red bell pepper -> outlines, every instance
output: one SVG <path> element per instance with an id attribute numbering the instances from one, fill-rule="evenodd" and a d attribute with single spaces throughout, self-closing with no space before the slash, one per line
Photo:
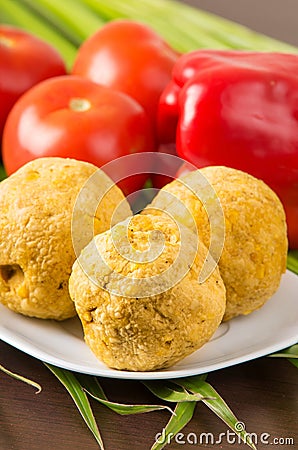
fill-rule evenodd
<path id="1" fill-rule="evenodd" d="M 231 51 L 200 50 L 181 56 L 175 66 L 171 83 L 162 94 L 159 111 L 160 125 L 164 131 L 164 137 L 167 141 L 176 140 L 177 154 L 198 167 L 213 165 L 224 165 L 245 171 L 265 181 L 278 195 L 286 210 L 290 248 L 298 248 L 298 55 L 273 53 L 262 53 Z"/>

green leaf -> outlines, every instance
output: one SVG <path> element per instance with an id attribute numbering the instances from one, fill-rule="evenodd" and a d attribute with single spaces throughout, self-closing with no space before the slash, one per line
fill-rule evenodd
<path id="1" fill-rule="evenodd" d="M 0 181 L 1 181 L 7 177 L 7 175 L 3 166 L 1 164 L 0 167 Z"/>
<path id="2" fill-rule="evenodd" d="M 47 368 L 55 375 L 64 386 L 67 390 L 71 396 L 84 420 L 90 430 L 93 434 L 100 448 L 104 450 L 104 445 L 101 437 L 90 405 L 86 394 L 83 390 L 79 382 L 72 372 L 49 364 L 44 363 Z"/>
<path id="3" fill-rule="evenodd" d="M 220 17 L 187 5 L 181 2 L 162 0 L 125 0 L 82 0 L 87 5 L 103 17 L 110 20 L 121 17 L 126 17 L 130 19 L 139 20 L 150 25 L 166 39 L 168 43 L 175 47 L 179 51 L 184 52 L 197 49 L 201 47 L 214 48 L 229 48 L 248 49 L 268 51 L 280 51 L 297 52 L 297 48 L 285 43 L 280 42 L 267 36 L 252 31 L 245 27 Z"/>
<path id="4" fill-rule="evenodd" d="M 37 383 L 23 376 L 10 371 L 1 365 L 0 366 L 0 370 L 17 380 L 21 381 L 34 387 L 37 389 L 36 394 L 40 393 L 42 389 L 42 387 Z"/>
<path id="5" fill-rule="evenodd" d="M 275 353 L 267 356 L 271 357 L 280 357 L 287 358 L 294 366 L 298 368 L 298 344 L 294 344 L 294 345 L 287 348 L 280 352 Z"/>
<path id="6" fill-rule="evenodd" d="M 142 383 L 155 395 L 163 400 L 170 402 L 182 402 L 191 401 L 193 402 L 200 401 L 204 398 L 201 394 L 197 393 L 193 394 L 188 392 L 184 387 L 176 385 L 170 382 L 156 381 L 147 381 Z"/>
<path id="7" fill-rule="evenodd" d="M 174 382 L 188 390 L 193 393 L 198 393 L 205 397 L 210 397 L 202 399 L 202 400 L 217 416 L 225 422 L 227 426 L 231 428 L 242 440 L 252 448 L 256 450 L 256 448 L 250 437 L 250 435 L 246 432 L 244 423 L 239 421 L 226 403 L 211 385 L 205 381 L 199 376 L 193 376 L 195 377 L 184 378 L 180 380 L 174 380 Z"/>
<path id="8" fill-rule="evenodd" d="M 270 357 L 277 357 L 292 358 L 297 359 L 298 357 L 298 344 L 293 345 L 279 352 L 268 355 Z"/>
<path id="9" fill-rule="evenodd" d="M 179 431 L 185 427 L 188 422 L 192 419 L 196 405 L 196 402 L 193 401 L 189 402 L 185 401 L 177 403 L 175 410 L 166 426 L 160 434 L 160 435 L 152 446 L 150 450 L 159 450 L 165 447 Z"/>
<path id="10" fill-rule="evenodd" d="M 24 4 L 19 0 L 6 0 L 1 3 L 1 16 L 4 15 L 5 22 L 22 28 L 46 41 L 55 47 L 62 55 L 69 68 L 72 66 L 76 53 L 76 48 L 69 40 L 65 38 L 58 32 L 39 16 L 38 16 Z"/>
<path id="11" fill-rule="evenodd" d="M 298 368 L 298 360 L 296 359 L 289 358 L 289 360 L 294 366 Z"/>
<path id="12" fill-rule="evenodd" d="M 93 398 L 109 408 L 115 412 L 121 415 L 127 415 L 145 413 L 158 410 L 166 409 L 173 413 L 173 411 L 167 406 L 163 405 L 129 404 L 125 404 L 114 402 L 109 401 L 106 396 L 96 377 L 85 375 L 80 375 L 79 379 L 84 390 L 88 394 Z"/>
<path id="13" fill-rule="evenodd" d="M 84 389 L 90 396 L 118 414 L 123 415 L 128 415 L 146 413 L 158 410 L 166 409 L 172 412 L 172 410 L 168 407 L 163 405 L 129 404 L 123 404 L 109 401 L 101 398 L 93 394 L 89 390 Z"/>
<path id="14" fill-rule="evenodd" d="M 55 28 L 70 41 L 73 45 L 78 46 L 88 37 L 99 29 L 105 22 L 96 14 L 79 0 L 64 0 L 63 2 L 60 0 L 40 0 L 36 1 L 28 0 L 22 0 L 21 3 L 25 5 L 30 9 L 42 17 L 42 19 L 55 29 Z M 72 12 L 70 15 L 70 9 L 71 8 Z"/>
<path id="15" fill-rule="evenodd" d="M 177 385 L 173 382 L 155 381 L 147 381 L 142 383 L 157 397 L 170 402 L 176 402 L 177 404 L 175 408 L 174 413 L 171 417 L 167 425 L 160 434 L 160 436 L 153 445 L 151 450 L 157 450 L 161 449 L 171 442 L 171 440 L 192 418 L 197 401 L 201 401 L 204 397 L 199 393 L 190 393 L 182 386 Z M 206 379 L 206 375 L 202 375 L 202 379 Z"/>
<path id="16" fill-rule="evenodd" d="M 82 374 L 77 374 L 77 377 L 80 383 L 82 388 L 89 391 L 94 395 L 99 397 L 101 399 L 108 400 L 97 378 L 94 376 Z"/>
<path id="17" fill-rule="evenodd" d="M 287 264 L 287 268 L 293 272 L 297 274 L 298 274 L 298 250 L 293 250 L 288 253 Z"/>

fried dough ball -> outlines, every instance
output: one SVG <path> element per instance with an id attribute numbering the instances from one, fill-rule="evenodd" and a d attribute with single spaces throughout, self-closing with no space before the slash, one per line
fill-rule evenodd
<path id="1" fill-rule="evenodd" d="M 208 248 L 210 241 L 210 225 L 206 209 L 196 195 L 187 186 L 197 175 L 197 184 L 202 183 L 202 174 L 214 189 L 223 209 L 225 225 L 225 236 L 223 249 L 219 262 L 219 267 L 221 275 L 226 287 L 227 303 L 224 319 L 225 321 L 239 315 L 246 315 L 259 308 L 272 296 L 279 286 L 282 274 L 285 272 L 288 243 L 285 215 L 282 205 L 276 194 L 263 182 L 244 172 L 230 168 L 218 166 L 211 166 L 187 174 L 165 186 L 158 194 L 147 208 L 145 213 L 162 214 L 162 210 L 168 211 L 170 205 L 173 215 L 187 226 L 191 226 L 189 217 L 193 219 L 197 226 L 199 235 Z M 190 215 L 179 214 L 179 202 L 184 203 Z M 205 196 L 206 205 L 214 200 Z M 178 205 L 175 212 L 175 200 Z"/>
<path id="2" fill-rule="evenodd" d="M 71 296 L 84 329 L 85 341 L 98 358 L 111 368 L 135 371 L 148 371 L 165 368 L 170 366 L 196 350 L 209 340 L 221 322 L 225 308 L 225 288 L 217 267 L 209 278 L 201 284 L 198 279 L 208 250 L 200 243 L 197 249 L 193 245 L 195 235 L 187 228 L 180 233 L 179 227 L 169 217 L 163 217 L 135 215 L 128 220 L 114 226 L 111 230 L 96 236 L 93 240 L 82 252 L 79 258 L 74 264 L 69 284 Z"/>
<path id="3" fill-rule="evenodd" d="M 38 318 L 62 320 L 74 316 L 76 312 L 68 291 L 68 281 L 76 255 L 73 247 L 71 230 L 75 239 L 76 250 L 80 252 L 80 245 L 84 245 L 92 239 L 93 232 L 98 233 L 107 229 L 110 225 L 111 217 L 116 207 L 125 198 L 119 188 L 114 185 L 98 205 L 94 220 L 92 208 L 89 216 L 88 206 L 96 201 L 96 186 L 100 190 L 99 182 L 105 183 L 112 182 L 104 173 L 91 164 L 71 159 L 49 157 L 38 159 L 28 163 L 0 184 L 0 302 L 15 312 Z M 72 215 L 76 198 L 88 179 L 92 181 L 82 190 L 83 196 L 75 211 L 79 219 L 72 224 Z M 126 213 L 122 220 L 131 213 L 127 203 Z"/>

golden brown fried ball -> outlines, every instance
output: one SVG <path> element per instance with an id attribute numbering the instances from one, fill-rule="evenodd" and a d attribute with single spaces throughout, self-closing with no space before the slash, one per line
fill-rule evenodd
<path id="1" fill-rule="evenodd" d="M 105 184 L 109 178 L 91 164 L 71 159 L 49 157 L 35 160 L 22 167 L 14 174 L 0 183 L 0 302 L 12 310 L 33 317 L 62 320 L 75 315 L 75 309 L 68 292 L 68 282 L 72 266 L 76 257 L 73 247 L 71 231 L 72 225 L 78 252 L 81 245 L 85 244 L 89 234 L 98 233 L 109 228 L 111 217 L 116 207 L 125 198 L 119 188 L 115 186 L 109 191 L 98 206 L 95 221 L 93 216 L 88 214 L 88 205 L 96 200 L 95 192 L 101 178 Z M 83 191 L 83 199 L 76 209 L 77 220 L 72 224 L 72 214 L 75 201 L 82 187 L 96 173 L 95 183 L 91 182 Z M 127 204 L 127 215 L 131 214 Z"/>
<path id="2" fill-rule="evenodd" d="M 194 234 L 188 229 L 181 234 L 179 229 L 170 218 L 145 215 L 135 215 L 130 219 L 114 226 L 111 230 L 96 236 L 92 242 L 84 249 L 74 265 L 70 280 L 70 293 L 83 326 L 86 343 L 100 360 L 115 369 L 137 371 L 149 371 L 168 367 L 196 350 L 209 340 L 221 322 L 225 308 L 225 288 L 217 267 L 207 280 L 202 283 L 198 281 L 200 271 L 203 265 L 207 250 L 202 243 L 197 249 L 193 245 Z"/>
<path id="3" fill-rule="evenodd" d="M 198 184 L 202 182 L 202 174 L 215 190 L 223 209 L 225 224 L 225 237 L 223 250 L 219 263 L 219 269 L 227 290 L 227 303 L 224 321 L 242 314 L 246 315 L 259 308 L 272 296 L 279 286 L 282 274 L 286 271 L 287 243 L 287 233 L 285 215 L 282 205 L 276 194 L 263 182 L 244 172 L 230 168 L 213 166 L 189 173 L 167 185 L 163 188 L 144 212 L 152 214 L 155 207 L 155 214 L 162 214 L 162 210 L 168 211 L 170 204 L 173 215 L 187 226 L 191 226 L 190 216 L 194 221 L 198 229 L 198 233 L 207 247 L 210 242 L 210 226 L 205 207 L 193 192 L 185 186 L 194 176 L 198 176 Z M 179 214 L 179 202 L 183 203 L 191 215 Z M 207 204 L 215 200 L 210 197 L 209 201 L 205 198 Z M 175 213 L 175 197 L 178 205 Z"/>

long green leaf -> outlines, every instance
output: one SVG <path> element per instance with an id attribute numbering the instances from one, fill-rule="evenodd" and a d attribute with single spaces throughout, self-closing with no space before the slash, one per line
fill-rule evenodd
<path id="1" fill-rule="evenodd" d="M 0 181 L 1 181 L 7 177 L 7 175 L 3 166 L 1 164 L 0 167 Z"/>
<path id="2" fill-rule="evenodd" d="M 127 415 L 145 413 L 154 411 L 159 410 L 167 409 L 172 413 L 173 411 L 167 406 L 163 405 L 129 404 L 125 404 L 114 402 L 109 401 L 104 392 L 96 377 L 85 375 L 80 375 L 79 378 L 81 385 L 86 393 L 102 404 L 108 407 L 108 408 L 121 415 Z"/>
<path id="3" fill-rule="evenodd" d="M 169 402 L 173 402 L 200 401 L 204 398 L 200 393 L 193 394 L 189 392 L 181 386 L 175 385 L 174 383 L 161 381 L 147 381 L 142 383 L 156 396 L 161 399 Z"/>
<path id="4" fill-rule="evenodd" d="M 265 51 L 282 51 L 297 52 L 297 48 L 290 45 L 251 30 L 248 28 L 232 21 L 188 5 L 172 0 L 163 0 L 164 8 L 168 9 L 167 14 L 169 18 L 168 20 L 172 20 L 173 16 L 179 17 L 182 24 L 188 23 L 190 32 L 196 31 L 201 34 L 207 34 L 217 40 L 228 48 L 249 49 L 253 49 Z M 160 4 L 160 0 L 153 0 L 155 4 Z M 149 4 L 152 0 L 142 0 Z"/>
<path id="5" fill-rule="evenodd" d="M 150 450 L 159 450 L 163 448 L 170 443 L 170 442 L 177 433 L 186 426 L 188 422 L 192 419 L 196 405 L 196 402 L 193 401 L 189 402 L 183 402 L 177 403 L 176 407 L 173 414 L 170 419 L 166 426 L 162 431 L 159 436 L 155 441 Z"/>
<path id="6" fill-rule="evenodd" d="M 280 352 L 275 353 L 267 356 L 271 357 L 280 357 L 287 358 L 294 366 L 298 368 L 298 344 L 296 344 L 292 346 L 287 348 Z"/>
<path id="7" fill-rule="evenodd" d="M 70 68 L 74 59 L 76 48 L 86 37 L 94 32 L 104 21 L 122 17 L 143 21 L 151 26 L 176 48 L 182 52 L 204 47 L 213 48 L 230 48 L 297 52 L 298 48 L 260 34 L 233 22 L 181 3 L 170 0 L 131 0 L 87 0 L 66 0 L 62 2 L 58 0 L 5 0 L 1 5 L 1 13 L 3 18 L 10 23 L 20 26 L 43 38 L 58 48 Z"/>
<path id="8" fill-rule="evenodd" d="M 278 352 L 268 355 L 270 357 L 275 357 L 292 358 L 297 359 L 298 357 L 298 344 L 296 344 L 294 345 L 289 347 L 279 352 Z"/>
<path id="9" fill-rule="evenodd" d="M 32 386 L 37 389 L 36 393 L 37 393 L 41 392 L 42 388 L 38 383 L 27 378 L 23 376 L 10 371 L 11 370 L 6 369 L 4 366 L 0 365 L 0 370 L 17 380 L 21 381 Z"/>
<path id="10" fill-rule="evenodd" d="M 104 400 L 108 400 L 107 396 L 106 396 L 102 387 L 97 377 L 90 375 L 81 374 L 77 374 L 77 377 L 81 385 L 84 390 L 88 390 L 90 392 L 94 395 Z"/>
<path id="11" fill-rule="evenodd" d="M 244 423 L 239 421 L 226 403 L 211 385 L 205 381 L 199 376 L 192 377 L 176 380 L 174 382 L 188 390 L 193 393 L 198 393 L 205 397 L 210 397 L 202 400 L 219 418 L 225 422 L 227 426 L 231 428 L 242 440 L 252 448 L 256 450 L 256 448 L 250 437 L 250 435 L 246 432 Z"/>
<path id="12" fill-rule="evenodd" d="M 205 33 L 196 34 L 188 32 L 188 27 L 183 26 L 178 17 L 173 18 L 169 23 L 166 16 L 167 11 L 163 11 L 160 7 L 158 11 L 154 11 L 154 6 L 147 8 L 145 4 L 131 0 L 126 2 L 114 0 L 110 2 L 94 0 L 81 0 L 99 14 L 110 20 L 126 17 L 127 18 L 141 21 L 149 25 L 163 36 L 172 46 L 181 51 L 185 51 L 199 47 L 219 47 L 226 48 L 227 46 L 214 39 Z"/>
<path id="13" fill-rule="evenodd" d="M 293 272 L 297 274 L 298 274 L 298 250 L 294 250 L 289 252 L 287 260 L 287 268 Z"/>
<path id="14" fill-rule="evenodd" d="M 59 368 L 50 364 L 45 364 L 45 366 L 55 375 L 68 391 L 76 405 L 80 413 L 88 427 L 93 434 L 100 448 L 104 450 L 104 445 L 96 422 L 89 402 L 86 394 L 83 390 L 79 382 L 72 372 L 65 369 Z"/>
<path id="15" fill-rule="evenodd" d="M 76 46 L 79 46 L 86 38 L 92 34 L 105 23 L 98 14 L 96 14 L 88 7 L 78 0 L 37 0 L 18 0 L 21 4 L 25 4 L 34 11 L 41 15 L 44 20 L 49 22 L 53 26 Z"/>
<path id="16" fill-rule="evenodd" d="M 168 407 L 163 405 L 145 404 L 123 404 L 106 400 L 99 397 L 93 394 L 88 390 L 84 389 L 86 393 L 104 405 L 118 414 L 123 415 L 130 415 L 137 414 L 146 413 L 154 411 L 166 409 L 172 412 L 172 410 Z"/>
<path id="17" fill-rule="evenodd" d="M 298 360 L 296 359 L 289 358 L 289 360 L 294 366 L 298 368 Z"/>
<path id="18" fill-rule="evenodd" d="M 182 52 L 192 50 L 200 47 L 252 49 L 267 51 L 280 51 L 297 52 L 297 48 L 288 44 L 280 42 L 276 40 L 250 30 L 245 27 L 220 17 L 172 0 L 125 0 L 108 0 L 81 0 L 108 20 L 121 17 L 126 17 L 131 19 L 140 20 L 150 25 L 163 36 L 169 43 Z"/>
<path id="19" fill-rule="evenodd" d="M 16 26 L 18 26 L 38 36 L 53 45 L 62 55 L 69 68 L 72 64 L 76 53 L 76 48 L 70 41 L 65 38 L 47 23 L 37 16 L 23 4 L 19 4 L 17 0 L 6 0 L 1 2 L 1 14 L 4 17 L 6 22 Z"/>

